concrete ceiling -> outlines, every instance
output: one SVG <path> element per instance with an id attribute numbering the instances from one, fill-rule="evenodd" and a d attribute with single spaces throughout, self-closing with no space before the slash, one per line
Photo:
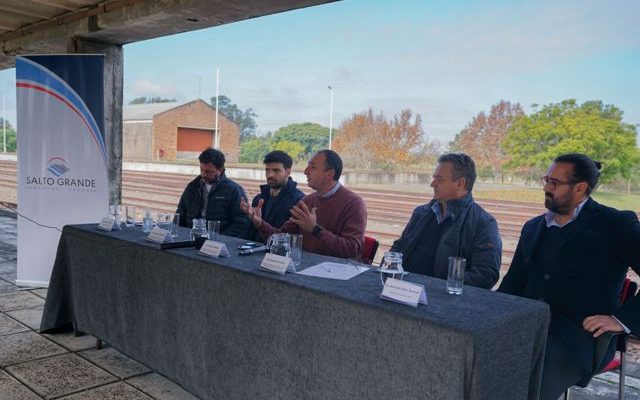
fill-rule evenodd
<path id="1" fill-rule="evenodd" d="M 210 27 L 300 8 L 332 2 L 337 0 L 109 0 L 105 1 L 85 0 L 0 0 L 0 69 L 14 67 L 15 55 L 30 54 L 55 54 L 73 52 L 75 40 L 80 39 L 121 45 L 147 39 Z"/>

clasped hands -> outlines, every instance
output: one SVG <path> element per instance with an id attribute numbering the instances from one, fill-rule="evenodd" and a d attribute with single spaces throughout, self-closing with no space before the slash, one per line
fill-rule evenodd
<path id="1" fill-rule="evenodd" d="M 611 316 L 607 315 L 594 315 L 588 317 L 583 320 L 583 328 L 588 331 L 592 333 L 593 337 L 598 337 L 604 333 L 609 331 L 616 332 L 624 332 L 624 328 L 616 319 Z"/>
<path id="2" fill-rule="evenodd" d="M 302 200 L 290 210 L 291 214 L 289 220 L 299 226 L 301 230 L 310 233 L 317 224 L 316 207 L 310 209 Z M 264 199 L 260 199 L 256 207 L 252 207 L 246 200 L 241 199 L 240 206 L 240 210 L 250 218 L 255 227 L 260 227 L 262 223 L 262 219 L 261 210 L 264 203 Z"/>

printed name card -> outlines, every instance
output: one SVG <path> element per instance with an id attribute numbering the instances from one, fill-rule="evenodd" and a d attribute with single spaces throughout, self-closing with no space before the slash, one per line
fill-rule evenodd
<path id="1" fill-rule="evenodd" d="M 283 256 L 269 253 L 267 253 L 263 259 L 261 264 L 259 268 L 266 271 L 276 273 L 283 275 L 287 272 L 295 272 L 295 267 L 290 257 Z"/>
<path id="2" fill-rule="evenodd" d="M 119 222 L 118 220 L 114 220 L 111 216 L 106 216 L 101 219 L 101 221 L 98 226 L 98 229 L 108 231 L 117 230 L 121 230 L 120 224 L 115 222 Z"/>
<path id="3" fill-rule="evenodd" d="M 392 301 L 411 306 L 416 307 L 421 303 L 426 305 L 427 303 L 426 291 L 424 285 L 417 284 L 392 278 L 387 278 L 384 287 L 380 296 L 381 299 Z"/>
<path id="4" fill-rule="evenodd" d="M 162 243 L 168 240 L 172 240 L 170 233 L 168 230 L 162 229 L 158 227 L 154 227 L 151 231 L 146 239 L 146 240 L 157 243 Z"/>
<path id="5" fill-rule="evenodd" d="M 230 257 L 230 254 L 225 244 L 220 242 L 210 240 L 206 240 L 203 245 L 200 249 L 199 253 L 210 256 L 215 258 L 224 257 Z"/>

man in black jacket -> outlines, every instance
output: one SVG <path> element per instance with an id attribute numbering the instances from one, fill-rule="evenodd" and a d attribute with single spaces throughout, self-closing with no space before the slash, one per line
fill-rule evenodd
<path id="1" fill-rule="evenodd" d="M 640 333 L 640 298 L 634 297 L 622 306 L 620 298 L 622 286 L 629 267 L 640 273 L 640 224 L 636 215 L 630 211 L 621 211 L 598 204 L 589 196 L 598 183 L 600 164 L 581 154 L 567 154 L 557 157 L 542 180 L 544 185 L 546 213 L 527 222 L 523 228 L 512 263 L 498 290 L 503 292 L 540 300 L 550 304 L 551 322 L 548 334 L 540 396 L 540 400 L 555 400 L 569 387 L 576 384 L 586 386 L 592 375 L 604 366 L 595 364 L 594 353 L 597 337 L 608 331 Z M 614 349 L 610 346 L 607 361 L 611 359 Z"/>
<path id="2" fill-rule="evenodd" d="M 475 162 L 467 155 L 460 153 L 451 153 L 440 156 L 431 184 L 434 191 L 433 200 L 416 208 L 402 234 L 392 245 L 391 251 L 403 253 L 403 267 L 409 271 L 443 279 L 447 278 L 449 256 L 461 256 L 466 259 L 465 284 L 489 289 L 498 281 L 502 244 L 495 218 L 474 201 L 472 191 L 476 177 Z"/>
<path id="3" fill-rule="evenodd" d="M 247 231 L 249 221 L 239 208 L 241 200 L 246 201 L 246 196 L 242 187 L 226 177 L 224 164 L 225 160 L 224 154 L 216 149 L 208 148 L 201 153 L 199 157 L 201 174 L 188 184 L 181 197 L 176 212 L 180 213 L 180 226 L 191 228 L 193 219 L 205 219 L 209 221 L 221 221 L 220 233 L 229 236 L 243 237 Z"/>
<path id="4" fill-rule="evenodd" d="M 293 160 L 286 152 L 277 150 L 269 153 L 264 157 L 265 172 L 267 184 L 260 186 L 260 194 L 256 195 L 252 202 L 252 207 L 260 207 L 262 212 L 262 218 L 275 228 L 280 228 L 291 216 L 290 210 L 304 197 L 304 193 L 297 188 L 297 183 L 290 177 Z M 263 241 L 263 239 L 252 224 L 250 224 L 247 238 L 256 241 Z"/>

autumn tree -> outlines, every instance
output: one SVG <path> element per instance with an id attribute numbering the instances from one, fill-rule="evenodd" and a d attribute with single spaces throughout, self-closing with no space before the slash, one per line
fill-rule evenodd
<path id="1" fill-rule="evenodd" d="M 503 142 L 503 149 L 511 159 L 508 163 L 508 167 L 544 171 L 557 155 L 574 152 L 583 153 L 603 163 L 601 182 L 605 183 L 618 176 L 629 179 L 634 166 L 639 162 L 639 154 L 636 145 L 637 130 L 635 126 L 622 122 L 623 112 L 613 105 L 605 105 L 600 101 L 589 101 L 579 105 L 575 100 L 571 99 L 558 103 L 545 105 L 538 111 L 528 116 L 523 115 L 515 119 L 507 136 Z"/>
<path id="2" fill-rule="evenodd" d="M 499 175 L 503 176 L 503 166 L 509 159 L 502 148 L 502 143 L 508 132 L 515 118 L 524 115 L 524 111 L 519 103 L 512 104 L 502 99 L 499 103 L 492 105 L 488 115 L 483 111 L 476 115 L 468 125 L 458 134 L 450 145 L 450 150 L 465 153 L 473 158 L 479 171 L 489 170 L 494 179 Z"/>
<path id="3" fill-rule="evenodd" d="M 340 153 L 346 165 L 350 167 L 361 168 L 379 167 L 388 168 L 397 168 L 413 164 L 423 148 L 424 140 L 424 133 L 421 116 L 408 109 L 402 110 L 400 114 L 395 116 L 389 121 L 382 112 L 376 115 L 371 108 L 369 110 L 353 115 L 342 123 L 333 142 L 333 148 Z"/>

